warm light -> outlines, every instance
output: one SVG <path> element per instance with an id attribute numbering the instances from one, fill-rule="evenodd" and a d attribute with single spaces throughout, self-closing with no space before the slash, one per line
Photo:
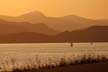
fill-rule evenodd
<path id="1" fill-rule="evenodd" d="M 108 0 L 0 0 L 0 14 L 3 15 L 10 15 L 14 16 L 19 15 L 33 11 L 40 11 L 47 15 L 48 16 L 62 16 L 66 15 L 73 14 L 84 17 L 93 18 L 108 18 Z"/>

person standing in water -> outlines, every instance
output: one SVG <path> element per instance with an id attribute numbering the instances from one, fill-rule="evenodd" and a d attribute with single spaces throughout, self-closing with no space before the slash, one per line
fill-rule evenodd
<path id="1" fill-rule="evenodd" d="M 93 42 L 91 42 L 91 45 L 93 45 Z"/>
<path id="2" fill-rule="evenodd" d="M 73 47 L 73 42 L 71 42 L 71 47 Z"/>

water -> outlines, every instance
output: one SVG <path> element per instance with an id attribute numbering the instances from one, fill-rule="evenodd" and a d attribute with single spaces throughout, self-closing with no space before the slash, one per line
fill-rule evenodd
<path id="1" fill-rule="evenodd" d="M 92 53 L 99 54 L 108 55 L 108 43 L 93 43 L 95 44 L 87 43 L 73 43 L 73 47 L 72 48 L 70 43 L 26 43 L 28 44 L 24 43 L 26 44 L 0 44 L 0 63 L 2 63 L 4 61 L 9 61 L 9 59 L 13 58 L 21 62 L 22 60 L 22 63 L 26 61 L 27 59 L 31 57 L 32 58 L 33 56 L 37 56 L 41 58 L 41 60 L 44 60 L 49 57 L 56 57 L 60 58 L 63 57 L 67 58 L 74 54 L 74 55 L 89 54 L 94 54 Z"/>
<path id="2" fill-rule="evenodd" d="M 73 53 L 77 53 L 81 54 L 79 53 L 90 52 L 94 52 L 92 51 L 103 53 L 108 53 L 108 43 L 94 43 L 92 46 L 91 43 L 74 43 L 72 48 L 70 45 L 70 43 L 29 43 L 31 44 L 27 43 L 29 44 L 0 44 L 0 57 L 3 56 L 3 57 L 16 56 L 21 56 L 26 55 L 24 56 L 29 56 L 37 54 L 44 54 L 42 55 L 46 54 L 50 54 L 48 55 L 55 54 L 61 54 L 65 53 L 66 54 Z"/>

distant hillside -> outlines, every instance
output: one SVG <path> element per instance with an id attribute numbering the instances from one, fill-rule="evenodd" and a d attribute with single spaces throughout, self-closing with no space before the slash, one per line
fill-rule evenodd
<path id="1" fill-rule="evenodd" d="M 91 26 L 93 27 L 89 27 L 85 29 L 72 31 L 71 32 L 67 31 L 61 33 L 56 36 L 56 38 L 59 38 L 56 40 L 66 42 L 108 42 L 108 26 Z"/>
<path id="2" fill-rule="evenodd" d="M 48 17 L 43 14 L 43 13 L 35 11 L 36 12 L 32 12 L 19 16 L 15 17 L 3 16 L 1 14 L 0 19 L 3 19 L 8 21 L 23 22 L 27 22 L 35 24 L 39 23 L 43 23 L 47 25 L 49 27 L 57 31 L 61 31 L 62 32 L 68 30 L 66 31 L 71 31 L 75 30 L 82 29 L 92 26 L 97 25 L 107 25 L 108 27 L 108 20 L 93 20 L 84 18 L 74 15 L 70 15 L 62 17 Z"/>
<path id="3" fill-rule="evenodd" d="M 29 43 L 42 42 L 46 42 L 47 41 L 49 36 L 47 35 L 42 34 L 38 33 L 28 32 L 21 32 L 23 33 L 18 33 L 5 35 L 0 36 L 0 43 Z"/>
<path id="4" fill-rule="evenodd" d="M 40 33 L 48 35 L 53 35 L 58 33 L 58 32 L 52 29 L 46 25 L 42 23 L 34 24 L 29 23 L 25 22 L 12 22 L 1 20 L 0 21 L 0 35 L 2 35 L 6 34 L 4 35 L 12 33 L 16 33 L 29 32 Z"/>
<path id="5" fill-rule="evenodd" d="M 67 31 L 61 33 L 57 35 L 53 35 L 53 36 L 41 34 L 40 33 L 26 32 L 19 33 L 6 35 L 2 36 L 0 36 L 0 43 L 36 43 L 43 42 L 41 43 L 52 42 L 108 42 L 108 26 L 91 26 L 93 27 L 89 27 L 85 29 L 72 31 L 71 32 Z"/>

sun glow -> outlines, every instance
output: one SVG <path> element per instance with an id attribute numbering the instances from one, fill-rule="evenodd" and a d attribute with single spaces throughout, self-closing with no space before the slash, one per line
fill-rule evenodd
<path id="1" fill-rule="evenodd" d="M 55 16 L 55 17 L 67 15 L 73 14 L 84 17 L 92 18 L 97 19 L 97 18 L 100 19 L 100 18 L 103 19 L 107 18 L 108 20 L 108 0 L 0 0 L 0 15 L 6 15 L 15 16 L 23 14 L 29 12 L 34 11 L 38 10 L 36 11 L 40 11 L 42 12 L 48 16 Z"/>

